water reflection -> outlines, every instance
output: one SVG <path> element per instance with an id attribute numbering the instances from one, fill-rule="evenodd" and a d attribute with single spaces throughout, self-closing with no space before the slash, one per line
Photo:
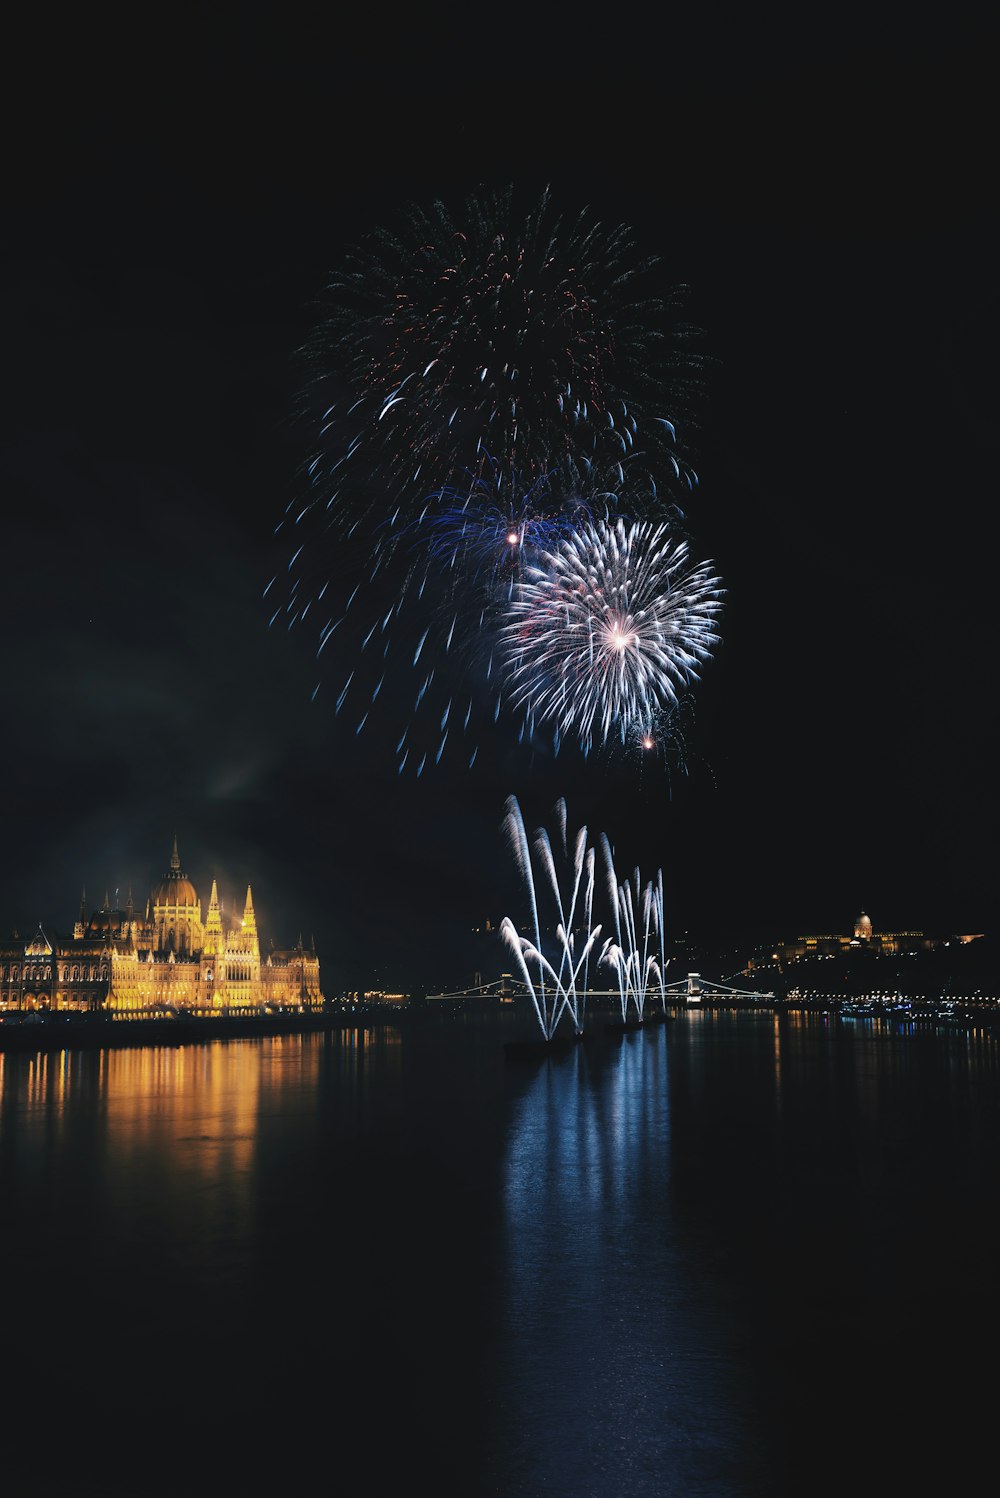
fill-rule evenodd
<path id="1" fill-rule="evenodd" d="M 982 1406 L 986 1389 L 972 1374 L 976 1337 L 955 1314 L 949 1288 L 961 1281 L 968 1256 L 1000 1249 L 1000 1047 L 990 1034 L 931 1033 L 885 1021 L 843 1024 L 830 1014 L 703 1011 L 682 1015 L 666 1029 L 623 1037 L 621 1045 L 583 1045 L 523 1079 L 513 1100 L 503 1179 L 506 1275 L 500 1369 L 503 1394 L 496 1434 L 499 1492 L 577 1495 L 692 1493 L 731 1495 L 840 1492 L 869 1460 L 866 1441 L 913 1482 L 924 1470 L 972 1469 L 966 1409 Z M 893 1422 L 912 1418 L 915 1390 L 933 1388 L 940 1421 L 918 1455 L 892 1441 Z M 876 1390 L 885 1435 L 856 1437 L 838 1421 L 836 1446 L 830 1448 L 829 1413 L 856 1399 Z M 941 1394 L 939 1370 L 965 1368 L 954 1394 Z"/>
<path id="2" fill-rule="evenodd" d="M 640 1033 L 597 1037 L 532 1070 L 504 1066 L 502 1016 L 471 1013 L 418 1026 L 159 1049 L 0 1055 L 0 1278 L 16 1432 L 0 1472 L 17 1498 L 203 1498 L 314 1485 L 318 1430 L 333 1484 L 359 1452 L 368 1488 L 400 1492 L 426 1473 L 441 1498 L 777 1498 L 842 1494 L 876 1461 L 900 1488 L 930 1477 L 946 1491 L 971 1491 L 990 1449 L 992 1384 L 978 1375 L 982 1349 L 1000 1336 L 1000 1316 L 973 1280 L 974 1317 L 956 1310 L 955 1290 L 1000 1250 L 1000 1048 L 994 1038 L 818 1015 L 704 1012 Z M 115 1431 L 94 1457 L 95 1420 Z M 935 1419 L 906 1436 L 930 1401 Z"/>
<path id="3" fill-rule="evenodd" d="M 175 1047 L 0 1054 L 0 1197 L 6 1225 L 0 1255 L 5 1341 L 18 1370 L 20 1440 L 3 1462 L 3 1485 L 19 1495 L 157 1495 L 248 1491 L 265 1470 L 273 1482 L 300 1487 L 314 1467 L 310 1445 L 290 1439 L 289 1421 L 336 1422 L 344 1408 L 357 1427 L 360 1392 L 344 1381 L 335 1350 L 344 1349 L 364 1385 L 373 1288 L 350 1258 L 373 1183 L 357 1141 L 370 1138 L 398 1105 L 401 1039 L 389 1026 Z M 97 1414 L 114 1422 L 114 1439 L 102 1442 L 99 1463 L 86 1458 Z M 247 1411 L 270 1411 L 250 1433 Z"/>
<path id="4" fill-rule="evenodd" d="M 746 1495 L 754 1490 L 754 1441 L 735 1375 L 736 1354 L 717 1305 L 702 1293 L 687 1265 L 672 1196 L 672 1109 L 666 1026 L 604 1046 L 581 1045 L 566 1057 L 545 1062 L 514 1105 L 504 1177 L 507 1286 L 503 1352 L 504 1417 L 496 1438 L 502 1457 L 498 1491 L 574 1495 L 660 1495 L 670 1492 Z"/>
<path id="5" fill-rule="evenodd" d="M 113 1240 L 125 1283 L 141 1272 L 169 1277 L 182 1271 L 196 1284 L 249 1280 L 258 1248 L 259 1182 L 272 1168 L 274 1147 L 306 1155 L 331 1125 L 331 1110 L 363 1128 L 365 1091 L 356 1084 L 363 1073 L 374 1073 L 375 1082 L 398 1073 L 400 1046 L 396 1032 L 357 1028 L 322 1036 L 279 1036 L 266 1041 L 236 1040 L 178 1047 L 86 1049 L 0 1056 L 0 1157 L 30 1195 L 32 1219 L 55 1222 L 57 1242 L 73 1227 L 65 1207 L 72 1202 L 81 1221 L 99 1216 L 104 1236 Z M 88 1262 L 94 1247 L 85 1243 L 72 1249 L 76 1262 Z M 44 1241 L 39 1246 L 43 1264 L 54 1255 Z"/>

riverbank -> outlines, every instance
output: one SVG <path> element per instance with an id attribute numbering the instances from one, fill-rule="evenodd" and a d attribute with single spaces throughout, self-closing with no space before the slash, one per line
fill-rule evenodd
<path id="1" fill-rule="evenodd" d="M 0 1017 L 0 1051 L 31 1051 L 85 1047 L 187 1045 L 222 1039 L 266 1038 L 282 1035 L 305 1034 L 380 1023 L 391 1023 L 399 1018 L 399 1009 L 386 1006 L 359 1007 L 312 1013 L 257 1014 L 236 1016 L 189 1016 L 118 1019 L 102 1014 L 70 1014 L 54 1013 L 26 1016 L 8 1014 Z"/>
<path id="2" fill-rule="evenodd" d="M 487 1009 L 476 1000 L 429 1005 L 419 1000 L 412 1003 L 338 1005 L 322 1012 L 195 1016 L 185 1015 L 124 1019 L 98 1013 L 84 1014 L 62 1013 L 0 1014 L 0 1053 L 84 1048 L 202 1044 L 209 1041 L 330 1032 L 347 1028 L 363 1030 L 374 1025 L 410 1026 L 486 1015 Z M 919 1026 L 1000 1034 L 1000 1016 L 995 1005 L 860 1003 L 842 999 L 832 1002 L 824 999 L 770 999 L 730 1005 L 707 1002 L 647 1014 L 641 1022 L 633 1018 L 623 1021 L 617 1008 L 591 1008 L 582 1037 L 562 1031 L 550 1041 L 543 1040 L 529 1010 L 507 1016 L 523 1033 L 507 1043 L 505 1049 L 518 1059 L 570 1049 L 578 1040 L 619 1037 L 633 1031 L 649 1030 L 680 1017 L 701 1012 L 765 1010 L 780 1015 L 818 1013 L 840 1024 L 877 1020 L 904 1027 Z"/>

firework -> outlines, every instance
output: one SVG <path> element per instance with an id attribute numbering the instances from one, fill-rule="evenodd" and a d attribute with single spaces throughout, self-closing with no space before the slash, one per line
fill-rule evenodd
<path id="1" fill-rule="evenodd" d="M 660 991 L 662 1012 L 666 1011 L 664 976 L 668 960 L 665 956 L 663 878 L 661 868 L 655 879 L 642 888 L 638 867 L 634 870 L 631 880 L 619 885 L 609 838 L 602 833 L 599 840 L 603 851 L 607 890 L 613 916 L 615 935 L 606 942 L 601 954 L 601 963 L 613 971 L 617 980 L 622 1021 L 627 1022 L 631 1004 L 635 1006 L 637 1020 L 643 1021 L 648 997 L 652 991 Z"/>
<path id="2" fill-rule="evenodd" d="M 520 807 L 514 795 L 507 798 L 503 828 L 529 896 L 534 940 L 521 936 L 510 917 L 504 917 L 498 930 L 502 941 L 511 952 L 533 1004 L 545 1040 L 552 1039 L 563 1013 L 567 1013 L 577 1034 L 582 1034 L 592 952 L 602 928 L 592 923 L 596 852 L 588 844 L 587 827 L 581 827 L 570 848 L 567 832 L 565 799 L 560 798 L 555 807 L 559 835 L 555 851 L 548 831 L 537 828 L 530 846 Z M 557 917 L 555 950 L 551 958 L 543 950 L 535 872 L 537 868 L 542 889 L 551 897 Z"/>
<path id="3" fill-rule="evenodd" d="M 502 828 L 529 897 L 533 939 L 520 935 L 512 919 L 505 916 L 499 927 L 501 939 L 513 956 L 546 1040 L 552 1039 L 563 1013 L 568 1014 L 578 1035 L 583 1030 L 592 954 L 598 951 L 595 967 L 610 969 L 615 974 L 622 1022 L 627 1022 L 634 1006 L 637 1021 L 644 1021 L 648 999 L 658 993 L 662 1012 L 666 1013 L 664 900 L 662 868 L 644 887 L 637 867 L 629 880 L 619 883 L 610 842 L 605 833 L 600 834 L 605 889 L 612 916 L 613 931 L 600 948 L 595 947 L 603 925 L 594 925 L 595 849 L 589 843 L 585 825 L 569 843 L 565 798 L 556 802 L 557 834 L 555 844 L 546 829 L 537 829 L 529 841 L 517 798 L 508 796 Z M 555 948 L 550 958 L 543 951 L 538 889 L 553 903 L 557 919 Z"/>
<path id="4" fill-rule="evenodd" d="M 293 518 L 317 506 L 343 533 L 367 516 L 392 528 L 421 514 L 431 497 L 474 485 L 494 464 L 507 481 L 532 485 L 544 474 L 557 495 L 571 496 L 597 476 L 608 488 L 621 488 L 629 471 L 643 470 L 646 486 L 689 490 L 696 478 L 677 448 L 677 423 L 692 411 L 700 385 L 701 360 L 687 349 L 693 331 L 683 319 L 684 287 L 658 288 L 658 259 L 639 255 L 626 225 L 606 229 L 585 210 L 568 222 L 554 212 L 547 190 L 527 213 L 518 213 L 511 191 L 473 194 L 454 216 L 440 202 L 410 209 L 404 233 L 375 232 L 330 276 L 325 316 L 304 350 L 313 376 L 306 397 L 320 419 L 319 439 L 306 467 L 309 494 Z M 675 404 L 663 410 L 664 391 Z"/>
<path id="5" fill-rule="evenodd" d="M 544 474 L 530 483 L 504 473 L 500 465 L 490 457 L 487 471 L 477 475 L 469 473 L 461 486 L 439 492 L 401 539 L 417 554 L 425 555 L 442 578 L 450 574 L 460 581 L 454 585 L 471 591 L 476 598 L 509 599 L 512 581 L 523 574 L 525 566 L 591 516 L 591 509 L 580 495 L 561 505 L 551 490 L 552 474 Z M 607 497 L 601 496 L 601 511 L 606 513 Z"/>
<path id="6" fill-rule="evenodd" d="M 624 742 L 637 731 L 644 735 L 656 718 L 677 705 L 683 691 L 695 681 L 719 638 L 715 628 L 721 608 L 721 584 L 710 563 L 691 563 L 687 544 L 668 525 L 620 519 L 585 524 L 529 568 L 515 589 L 500 634 L 500 654 L 511 707 L 531 725 L 550 724 L 557 740 L 574 736 L 585 750 L 616 736 Z"/>
<path id="7" fill-rule="evenodd" d="M 316 686 L 357 734 L 387 713 L 399 771 L 418 774 L 447 758 L 475 762 L 478 731 L 513 715 L 520 741 L 536 744 L 536 723 L 579 732 L 582 742 L 607 735 L 609 725 L 596 707 L 587 726 L 554 707 L 526 653 L 510 648 L 524 602 L 557 557 L 580 550 L 600 520 L 609 526 L 622 511 L 652 523 L 680 522 L 680 500 L 697 482 L 677 443 L 678 428 L 692 429 L 703 361 L 688 349 L 693 332 L 683 320 L 684 287 L 664 287 L 658 259 L 640 255 L 626 226 L 606 228 L 585 210 L 567 219 L 555 213 L 548 192 L 522 210 L 510 190 L 472 195 L 455 214 L 439 203 L 409 209 L 401 232 L 376 231 L 346 256 L 329 281 L 324 317 L 305 349 L 312 377 L 304 398 L 318 421 L 318 437 L 304 469 L 305 485 L 277 528 L 288 549 L 266 590 L 271 626 L 312 636 L 317 662 Z M 643 686 L 641 670 L 631 689 L 647 710 L 626 724 L 630 742 L 646 752 L 663 742 L 676 697 Z M 664 670 L 676 684 L 687 663 L 679 647 Z"/>

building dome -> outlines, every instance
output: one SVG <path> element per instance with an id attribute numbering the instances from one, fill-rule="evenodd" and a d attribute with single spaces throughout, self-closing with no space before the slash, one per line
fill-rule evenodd
<path id="1" fill-rule="evenodd" d="M 197 907 L 200 903 L 195 889 L 181 869 L 175 836 L 169 869 L 151 895 L 154 906 L 187 907 Z"/>
<path id="2" fill-rule="evenodd" d="M 870 917 L 866 914 L 862 913 L 857 918 L 855 923 L 854 934 L 856 938 L 863 939 L 870 939 L 872 935 L 872 925 Z"/>
<path id="3" fill-rule="evenodd" d="M 193 884 L 182 875 L 175 879 L 166 874 L 153 893 L 153 904 L 175 907 L 198 905 L 198 899 Z"/>

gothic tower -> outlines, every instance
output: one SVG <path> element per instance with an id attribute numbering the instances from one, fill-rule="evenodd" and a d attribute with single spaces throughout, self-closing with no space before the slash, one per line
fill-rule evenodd
<path id="1" fill-rule="evenodd" d="M 234 1008 L 254 1005 L 259 1001 L 261 974 L 260 950 L 251 890 L 248 885 L 242 921 L 225 936 L 225 1002 Z"/>

